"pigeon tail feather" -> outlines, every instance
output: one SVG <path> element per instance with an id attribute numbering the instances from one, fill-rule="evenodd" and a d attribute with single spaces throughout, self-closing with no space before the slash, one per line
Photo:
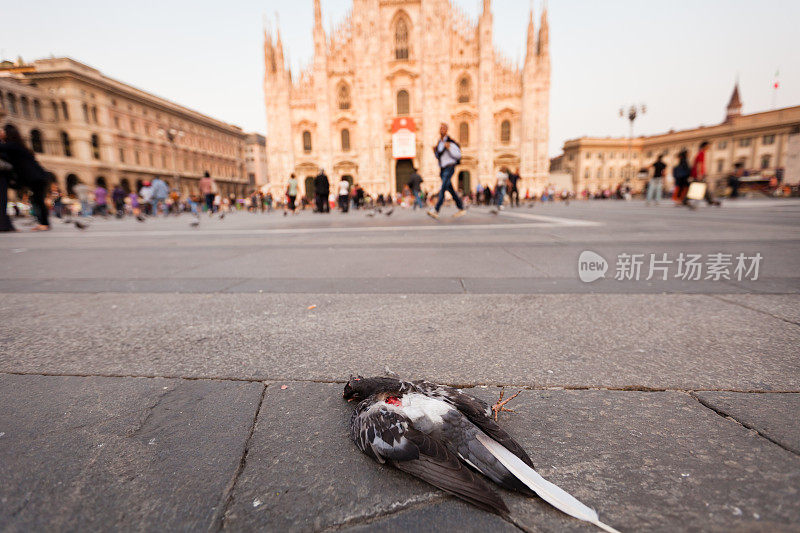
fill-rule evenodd
<path id="1" fill-rule="evenodd" d="M 514 475 L 539 495 L 543 499 L 566 514 L 593 524 L 610 533 L 619 533 L 617 530 L 601 522 L 597 512 L 584 504 L 556 485 L 546 480 L 539 474 L 507 449 L 487 436 L 479 433 L 477 437 L 478 441 L 508 469 Z"/>

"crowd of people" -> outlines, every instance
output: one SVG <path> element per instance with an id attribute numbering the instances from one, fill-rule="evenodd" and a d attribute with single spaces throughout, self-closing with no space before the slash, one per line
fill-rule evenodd
<path id="1" fill-rule="evenodd" d="M 338 183 L 331 183 L 323 169 L 314 179 L 313 190 L 301 196 L 297 176 L 291 174 L 281 195 L 273 196 L 272 192 L 257 188 L 242 196 L 221 193 L 207 171 L 198 183 L 199 194 L 182 194 L 160 177 L 144 182 L 138 191 L 127 190 L 119 184 L 109 189 L 102 181 L 94 186 L 78 183 L 66 194 L 38 163 L 32 151 L 28 148 L 16 127 L 7 123 L 0 131 L 0 231 L 15 231 L 7 206 L 9 188 L 17 190 L 17 201 L 10 203 L 11 213 L 20 216 L 28 214 L 35 218 L 34 231 L 50 230 L 49 218 L 132 216 L 143 222 L 149 216 L 165 216 L 183 213 L 222 215 L 235 209 L 265 214 L 281 209 L 284 216 L 308 209 L 321 213 L 329 213 L 334 209 L 347 214 L 350 210 L 375 209 L 397 206 L 412 209 L 422 209 L 436 219 L 448 193 L 458 210 L 454 216 L 462 216 L 469 205 L 490 206 L 495 213 L 505 208 L 559 201 L 566 203 L 573 199 L 631 199 L 634 192 L 628 183 L 595 191 L 584 190 L 577 194 L 548 185 L 538 194 L 528 190 L 522 191 L 519 170 L 500 169 L 493 184 L 478 184 L 474 191 L 457 190 L 452 180 L 456 166 L 460 163 L 461 153 L 459 144 L 447 135 L 447 124 L 441 124 L 439 141 L 432 148 L 439 164 L 441 184 L 437 193 L 429 194 L 423 190 L 421 176 L 415 168 L 400 193 L 370 195 L 357 183 L 342 177 Z M 679 153 L 678 164 L 671 169 L 673 187 L 668 191 L 667 177 L 670 171 L 660 155 L 653 165 L 644 195 L 647 205 L 656 204 L 668 194 L 676 206 L 695 207 L 691 201 L 704 199 L 711 206 L 722 205 L 707 185 L 706 154 L 709 143 L 703 142 L 698 153 L 690 163 L 686 150 Z M 741 164 L 737 164 L 727 183 L 732 199 L 739 195 L 740 182 L 745 173 Z"/>

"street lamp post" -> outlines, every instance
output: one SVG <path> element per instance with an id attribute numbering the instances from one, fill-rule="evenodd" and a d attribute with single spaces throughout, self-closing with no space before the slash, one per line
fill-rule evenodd
<path id="1" fill-rule="evenodd" d="M 627 112 L 627 117 L 629 121 L 629 132 L 628 155 L 628 168 L 627 179 L 630 180 L 633 174 L 633 163 L 632 159 L 633 147 L 633 139 L 634 123 L 639 114 L 645 114 L 647 109 L 645 103 L 638 106 L 634 104 L 630 106 Z M 619 117 L 626 117 L 624 106 L 619 109 Z"/>
<path id="2" fill-rule="evenodd" d="M 172 159 L 174 175 L 174 181 L 178 191 L 182 194 L 181 180 L 177 165 L 177 160 L 176 151 L 177 153 L 176 143 L 177 139 L 184 137 L 185 133 L 183 131 L 172 128 L 166 129 L 162 128 L 158 130 L 159 135 L 164 136 L 170 143 L 172 147 Z"/>

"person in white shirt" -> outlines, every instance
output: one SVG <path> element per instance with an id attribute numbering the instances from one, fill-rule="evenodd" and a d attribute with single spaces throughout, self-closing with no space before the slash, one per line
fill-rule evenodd
<path id="1" fill-rule="evenodd" d="M 466 212 L 461 199 L 452 184 L 452 179 L 456 166 L 460 161 L 462 153 L 459 144 L 447 135 L 448 127 L 447 123 L 442 123 L 440 127 L 440 138 L 437 144 L 433 148 L 435 156 L 439 163 L 442 183 L 435 209 L 428 210 L 428 215 L 435 219 L 439 219 L 439 212 L 444 201 L 445 193 L 449 191 L 457 206 L 458 210 L 454 217 L 463 216 Z"/>
<path id="2" fill-rule="evenodd" d="M 343 177 L 340 182 L 338 186 L 338 201 L 340 209 L 343 213 L 347 213 L 349 209 L 349 191 L 350 185 L 348 181 Z"/>
<path id="3" fill-rule="evenodd" d="M 509 173 L 508 168 L 504 167 L 499 170 L 497 174 L 496 193 L 496 205 L 498 210 L 502 210 L 504 198 L 506 194 L 509 177 Z"/>

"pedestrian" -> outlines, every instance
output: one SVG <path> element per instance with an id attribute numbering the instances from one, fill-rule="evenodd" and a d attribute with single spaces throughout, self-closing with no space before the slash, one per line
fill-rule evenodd
<path id="1" fill-rule="evenodd" d="M 122 218 L 125 213 L 125 201 L 126 193 L 118 183 L 114 188 L 112 192 L 112 200 L 114 204 L 117 218 Z"/>
<path id="2" fill-rule="evenodd" d="M 268 191 L 265 197 L 265 202 L 268 214 L 272 212 L 273 208 L 273 197 L 272 193 Z"/>
<path id="3" fill-rule="evenodd" d="M 646 204 L 648 207 L 653 200 L 656 206 L 657 205 L 662 196 L 663 188 L 663 177 L 666 166 L 663 162 L 663 155 L 659 154 L 656 161 L 652 166 L 653 170 L 653 176 L 649 182 L 647 187 Z"/>
<path id="4" fill-rule="evenodd" d="M 159 206 L 163 203 L 165 203 L 169 194 L 169 190 L 165 182 L 158 176 L 152 181 L 151 187 L 152 191 L 151 205 L 152 205 L 152 214 L 155 218 L 158 215 Z M 169 214 L 167 210 L 165 216 Z"/>
<path id="5" fill-rule="evenodd" d="M 454 216 L 458 217 L 466 214 L 465 208 L 458 194 L 455 190 L 452 183 L 452 179 L 456 166 L 460 163 L 462 154 L 460 146 L 457 142 L 447 135 L 448 127 L 447 123 L 442 123 L 440 127 L 440 139 L 433 148 L 435 156 L 438 161 L 440 169 L 440 175 L 442 182 L 437 202 L 435 208 L 428 211 L 428 215 L 435 219 L 439 219 L 439 212 L 444 201 L 446 192 L 449 192 L 456 204 L 458 211 Z"/>
<path id="6" fill-rule="evenodd" d="M 128 195 L 128 200 L 130 204 L 132 214 L 136 217 L 139 218 L 141 214 L 139 201 L 139 197 L 135 191 L 131 191 Z"/>
<path id="7" fill-rule="evenodd" d="M 509 172 L 508 178 L 509 182 L 509 205 L 512 207 L 519 207 L 520 196 L 519 192 L 520 178 L 519 170 L 518 168 L 513 172 Z"/>
<path id="8" fill-rule="evenodd" d="M 343 177 L 342 177 L 338 187 L 338 201 L 340 210 L 344 213 L 347 213 L 349 208 L 349 191 L 350 185 L 348 181 Z"/>
<path id="9" fill-rule="evenodd" d="M 212 216 L 214 212 L 214 182 L 207 170 L 204 174 L 199 183 L 199 189 L 204 201 L 206 209 L 210 216 Z"/>
<path id="10" fill-rule="evenodd" d="M 27 147 L 18 129 L 13 125 L 8 123 L 0 131 L 0 157 L 11 166 L 16 177 L 17 187 L 30 189 L 32 193 L 31 201 L 38 223 L 32 231 L 45 231 L 50 230 L 47 207 L 45 201 L 49 176 L 39 164 L 34 155 Z M 7 185 L 3 183 L 0 187 L 0 201 L 5 216 L 7 197 Z M 3 224 L 7 231 L 14 229 L 9 220 L 7 225 Z"/>
<path id="11" fill-rule="evenodd" d="M 706 181 L 707 174 L 706 169 L 706 156 L 709 144 L 709 141 L 703 141 L 700 146 L 700 149 L 694 160 L 691 171 L 691 175 L 692 181 L 702 183 L 706 185 L 704 199 L 709 206 L 720 206 L 721 204 L 718 200 L 714 199 Z"/>
<path id="12" fill-rule="evenodd" d="M 108 197 L 108 192 L 106 188 L 102 185 L 102 182 L 98 182 L 93 192 L 94 198 L 94 210 L 95 214 L 105 217 L 108 213 L 107 205 Z"/>
<path id="13" fill-rule="evenodd" d="M 328 201 L 328 197 L 330 193 L 330 184 L 328 178 L 323 169 L 321 169 L 319 174 L 316 177 L 314 181 L 316 209 L 318 213 L 329 213 Z"/>
<path id="14" fill-rule="evenodd" d="M 734 166 L 734 171 L 728 178 L 728 184 L 731 189 L 730 198 L 739 198 L 739 191 L 741 180 L 744 174 L 742 162 L 737 162 Z"/>
<path id="15" fill-rule="evenodd" d="M 509 177 L 509 170 L 505 167 L 501 167 L 496 176 L 495 198 L 495 202 L 497 210 L 502 210 L 504 209 L 503 205 L 504 199 L 507 189 Z"/>
<path id="16" fill-rule="evenodd" d="M 288 209 L 291 211 L 293 215 L 296 214 L 296 206 L 295 204 L 298 193 L 298 182 L 294 173 L 292 173 L 288 182 L 286 191 L 286 195 L 288 199 Z"/>
<path id="17" fill-rule="evenodd" d="M 414 203 L 413 208 L 415 211 L 418 207 L 420 208 L 424 208 L 424 203 L 422 199 L 421 190 L 421 186 L 423 179 L 418 172 L 418 168 L 413 168 L 408 185 L 413 196 L 413 201 Z"/>
<path id="18" fill-rule="evenodd" d="M 90 187 L 86 184 L 82 182 L 78 182 L 73 188 L 73 191 L 77 197 L 81 207 L 80 215 L 84 217 L 88 217 L 92 215 L 91 204 L 91 194 Z"/>
<path id="19" fill-rule="evenodd" d="M 688 191 L 689 184 L 689 180 L 691 173 L 691 168 L 688 162 L 688 151 L 684 149 L 678 153 L 679 163 L 673 169 L 673 176 L 675 184 L 675 190 L 673 194 L 673 200 L 676 206 L 687 205 L 686 195 Z"/>

